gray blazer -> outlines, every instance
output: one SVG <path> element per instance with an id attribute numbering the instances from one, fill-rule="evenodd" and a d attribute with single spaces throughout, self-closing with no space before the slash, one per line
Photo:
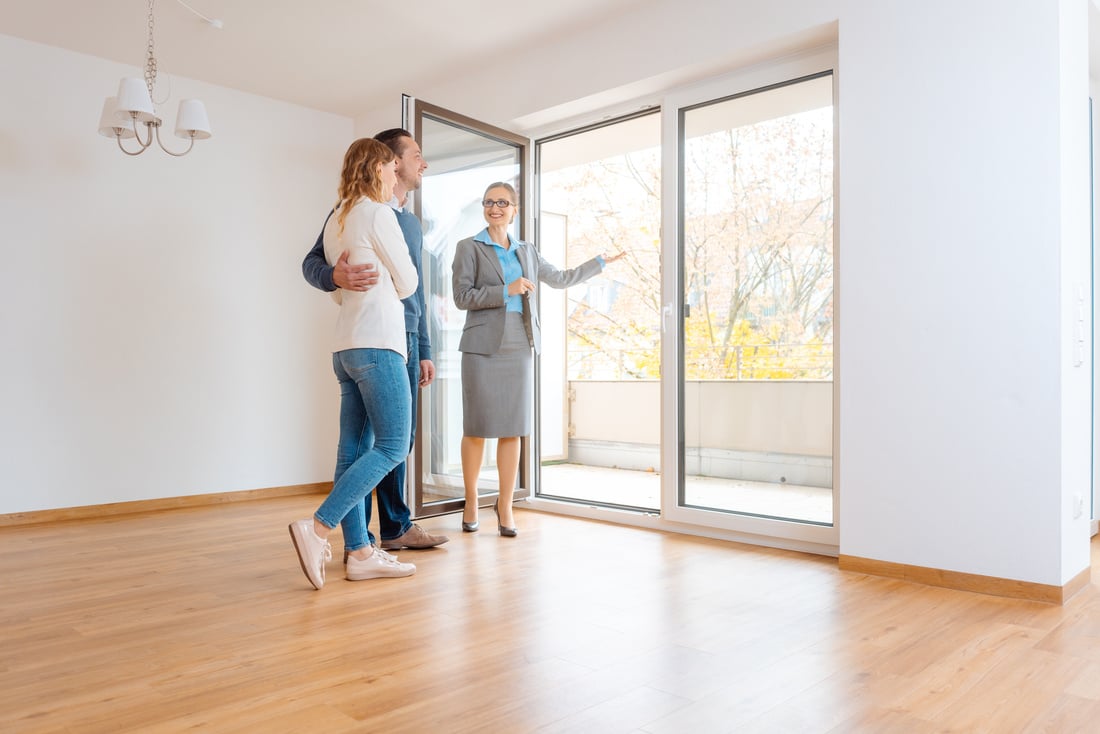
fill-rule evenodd
<path id="1" fill-rule="evenodd" d="M 503 273 L 494 246 L 475 241 L 472 237 L 461 240 L 457 245 L 452 267 L 452 291 L 456 307 L 467 312 L 458 351 L 486 355 L 495 354 L 503 341 L 505 318 Z M 595 257 L 573 269 L 561 270 L 546 261 L 532 244 L 518 240 L 513 240 L 524 277 L 534 282 L 542 282 L 558 290 L 584 282 L 604 269 Z M 523 318 L 529 342 L 537 354 L 541 349 L 541 332 L 538 313 L 538 288 L 524 298 Z"/>

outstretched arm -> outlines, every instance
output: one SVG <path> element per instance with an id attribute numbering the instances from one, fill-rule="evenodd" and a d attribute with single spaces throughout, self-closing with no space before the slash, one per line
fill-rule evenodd
<path id="1" fill-rule="evenodd" d="M 591 259 L 574 268 L 563 271 L 547 261 L 535 250 L 535 255 L 537 259 L 537 279 L 549 286 L 556 289 L 561 289 L 582 283 L 594 276 L 599 274 L 603 269 L 604 263 L 609 261 L 600 256 Z"/>

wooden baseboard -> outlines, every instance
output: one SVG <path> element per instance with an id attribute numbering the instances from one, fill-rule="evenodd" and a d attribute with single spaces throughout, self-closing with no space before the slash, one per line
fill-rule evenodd
<path id="1" fill-rule="evenodd" d="M 838 558 L 840 570 L 899 579 L 939 587 L 1018 599 L 1037 601 L 1061 605 L 1091 582 L 1090 568 L 1085 569 L 1063 586 L 1050 585 L 895 563 L 857 557 L 842 554 Z"/>
<path id="2" fill-rule="evenodd" d="M 0 528 L 6 527 L 63 521 L 100 518 L 146 512 L 214 505 L 278 497 L 328 493 L 332 487 L 332 482 L 316 483 L 230 492 L 215 493 L 113 503 L 6 514 L 0 514 Z"/>

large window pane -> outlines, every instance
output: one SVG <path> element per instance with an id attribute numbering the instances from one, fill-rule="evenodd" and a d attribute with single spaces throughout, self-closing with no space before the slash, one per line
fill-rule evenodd
<path id="1" fill-rule="evenodd" d="M 625 251 L 628 255 L 593 280 L 565 291 L 542 288 L 543 353 L 540 360 L 542 479 L 539 494 L 594 503 L 653 510 L 659 509 L 660 271 L 660 117 L 655 112 L 620 120 L 538 144 L 539 200 L 539 247 L 545 258 L 570 268 L 596 255 Z"/>
<path id="2" fill-rule="evenodd" d="M 684 505 L 709 509 L 824 524 L 832 524 L 832 464 L 833 138 L 832 75 L 824 75 L 690 108 L 682 112 L 684 363 Z"/>

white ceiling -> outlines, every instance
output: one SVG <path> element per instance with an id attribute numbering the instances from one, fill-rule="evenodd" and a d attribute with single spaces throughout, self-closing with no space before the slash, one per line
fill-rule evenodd
<path id="1" fill-rule="evenodd" d="M 491 65 L 499 67 L 506 88 L 509 56 L 547 36 L 557 36 L 599 20 L 629 12 L 638 0 L 285 0 L 185 0 L 198 13 L 222 21 L 222 29 L 214 28 L 175 0 L 156 0 L 154 20 L 155 53 L 160 73 L 186 77 L 351 117 L 378 107 L 462 74 L 464 70 Z M 3 0 L 0 4 L 0 33 L 140 67 L 146 58 L 148 0 Z"/>
<path id="2" fill-rule="evenodd" d="M 418 94 L 475 68 L 491 65 L 501 68 L 502 88 L 508 88 L 508 57 L 549 36 L 559 36 L 589 24 L 626 14 L 642 3 L 676 1 L 668 0 L 183 0 L 200 14 L 223 21 L 218 30 L 185 8 L 180 0 L 155 0 L 155 53 L 161 74 L 178 75 L 350 117 L 399 101 L 401 93 Z M 146 56 L 148 0 L 0 0 L 0 33 L 143 68 Z M 1100 77 L 1100 0 L 1090 1 L 1090 66 L 1094 79 Z"/>

